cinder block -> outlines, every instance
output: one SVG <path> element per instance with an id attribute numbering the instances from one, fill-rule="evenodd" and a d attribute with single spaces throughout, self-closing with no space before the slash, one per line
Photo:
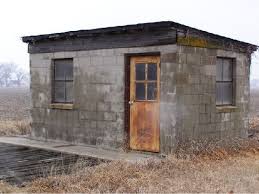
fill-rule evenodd
<path id="1" fill-rule="evenodd" d="M 223 118 L 222 116 L 222 122 L 230 121 L 230 117 L 231 119 L 230 114 L 231 113 L 226 113 L 222 114 Z"/>
<path id="2" fill-rule="evenodd" d="M 210 114 L 200 114 L 199 117 L 199 123 L 202 124 L 210 123 L 211 122 L 210 118 Z"/>
<path id="3" fill-rule="evenodd" d="M 201 79 L 199 74 L 190 74 L 189 77 L 189 83 L 192 84 L 199 84 L 197 85 L 201 86 L 200 83 L 200 79 Z"/>
<path id="4" fill-rule="evenodd" d="M 186 73 L 177 73 L 175 74 L 176 84 L 179 85 L 183 85 L 188 83 L 189 79 L 189 75 Z"/>
<path id="5" fill-rule="evenodd" d="M 202 67 L 202 69 L 204 74 L 210 76 L 216 76 L 216 66 L 214 65 L 206 65 Z"/>
<path id="6" fill-rule="evenodd" d="M 188 105 L 197 105 L 201 103 L 199 103 L 200 101 L 200 95 L 184 95 L 183 98 L 185 104 Z"/>
<path id="7" fill-rule="evenodd" d="M 237 56 L 237 54 L 235 52 L 231 51 L 224 50 L 218 49 L 217 52 L 217 56 L 219 57 L 223 57 L 236 58 Z"/>
<path id="8" fill-rule="evenodd" d="M 104 97 L 104 101 L 107 102 L 113 102 L 111 103 L 120 102 L 124 102 L 124 92 L 122 91 L 120 92 L 115 93 L 111 92 L 107 93 Z"/>
<path id="9" fill-rule="evenodd" d="M 204 104 L 200 104 L 199 107 L 199 113 L 206 113 L 206 105 Z"/>
<path id="10" fill-rule="evenodd" d="M 179 53 L 183 53 L 190 54 L 188 53 L 192 54 L 197 52 L 196 51 L 195 47 L 185 46 L 181 46 L 183 45 L 179 46 L 178 47 Z"/>
<path id="11" fill-rule="evenodd" d="M 91 61 L 90 56 L 85 56 L 87 57 L 78 57 L 74 59 L 74 64 L 77 64 L 78 68 L 79 66 L 80 71 L 85 72 L 87 72 L 87 70 L 91 65 Z"/>
<path id="12" fill-rule="evenodd" d="M 84 111 L 80 111 L 79 114 L 79 118 L 82 120 L 97 120 L 97 112 Z"/>
<path id="13" fill-rule="evenodd" d="M 122 113 L 124 113 L 124 103 L 122 102 L 114 102 L 112 103 L 111 104 L 111 109 L 109 109 L 113 112 Z"/>
<path id="14" fill-rule="evenodd" d="M 114 55 L 114 49 L 103 49 L 99 50 L 101 52 L 97 53 L 101 56 L 106 57 L 113 57 Z"/>
<path id="15" fill-rule="evenodd" d="M 43 59 L 42 60 L 43 56 L 39 56 L 35 57 L 30 55 L 30 68 L 45 68 L 50 69 L 51 67 L 52 60 L 50 59 Z"/>
<path id="16" fill-rule="evenodd" d="M 125 56 L 123 55 L 121 56 L 116 56 L 116 65 L 124 67 L 125 63 Z"/>
<path id="17" fill-rule="evenodd" d="M 177 59 L 178 57 L 177 53 L 165 53 L 161 55 L 161 62 L 164 63 L 175 63 L 179 60 Z"/>
<path id="18" fill-rule="evenodd" d="M 181 64 L 187 64 L 187 54 L 185 53 L 178 53 L 178 63 Z"/>
<path id="19" fill-rule="evenodd" d="M 97 102 L 97 111 L 110 111 L 111 109 L 111 103 L 109 102 Z"/>
<path id="20" fill-rule="evenodd" d="M 116 113 L 112 112 L 104 112 L 104 120 L 109 121 L 116 121 L 117 117 L 116 118 Z"/>
<path id="21" fill-rule="evenodd" d="M 114 49 L 114 55 L 117 56 L 123 56 L 128 53 L 129 53 L 129 48 L 116 48 L 118 49 Z"/>
<path id="22" fill-rule="evenodd" d="M 54 55 L 55 60 L 56 59 L 65 58 L 65 52 L 55 52 Z"/>
<path id="23" fill-rule="evenodd" d="M 103 57 L 103 62 L 104 66 L 113 66 L 117 65 L 117 60 L 116 56 L 105 56 L 107 57 Z"/>
<path id="24" fill-rule="evenodd" d="M 91 65 L 96 66 L 102 66 L 104 64 L 103 57 L 97 56 L 91 56 L 90 55 Z"/>
<path id="25" fill-rule="evenodd" d="M 77 99 L 80 100 L 78 104 L 79 104 L 78 107 L 79 108 L 82 110 L 90 111 L 95 112 L 97 111 L 96 101 L 85 101 L 87 100 L 80 98 L 82 99 Z"/>
<path id="26" fill-rule="evenodd" d="M 90 52 L 88 51 L 77 51 L 76 53 L 76 57 L 89 57 L 90 56 Z"/>
<path id="27" fill-rule="evenodd" d="M 187 64 L 192 65 L 201 65 L 201 55 L 200 54 L 190 53 L 192 54 L 187 54 Z"/>
<path id="28" fill-rule="evenodd" d="M 216 125 L 220 125 L 221 126 L 220 130 L 221 128 L 221 131 L 225 131 L 229 129 L 226 128 L 226 123 L 228 122 L 224 122 L 222 121 L 221 123 L 217 123 Z"/>

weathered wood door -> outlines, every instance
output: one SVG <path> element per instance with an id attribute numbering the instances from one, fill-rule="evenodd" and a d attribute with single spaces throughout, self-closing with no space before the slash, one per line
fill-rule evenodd
<path id="1" fill-rule="evenodd" d="M 136 150 L 148 151 L 155 152 L 159 152 L 160 148 L 160 139 L 159 118 L 160 114 L 159 110 L 160 104 L 160 57 L 156 56 L 140 56 L 138 57 L 132 57 L 130 61 L 130 102 L 129 100 L 130 108 L 130 148 Z"/>

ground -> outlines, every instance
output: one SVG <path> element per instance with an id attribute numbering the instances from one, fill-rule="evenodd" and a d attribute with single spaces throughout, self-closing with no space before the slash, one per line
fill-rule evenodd
<path id="1" fill-rule="evenodd" d="M 66 175 L 51 176 L 47 178 L 38 179 L 21 187 L 11 186 L 0 181 L 0 193 L 3 192 L 230 192 L 259 192 L 259 139 L 256 132 L 259 131 L 259 91 L 251 91 L 251 106 L 250 123 L 251 127 L 250 131 L 252 135 L 250 139 L 241 143 L 236 139 L 234 146 L 224 149 L 220 148 L 216 145 L 211 144 L 204 146 L 206 149 L 201 151 L 196 144 L 188 152 L 188 154 L 184 154 L 181 150 L 176 154 L 168 156 L 167 158 L 147 161 L 144 163 L 130 163 L 123 161 L 116 161 L 102 164 L 92 167 L 85 167 L 84 164 L 76 164 L 81 168 L 75 168 L 72 174 Z M 3 95 L 1 91 L 0 101 L 1 110 L 6 109 L 0 114 L 0 118 L 5 122 L 9 121 L 12 122 L 18 120 L 27 123 L 25 132 L 18 131 L 19 134 L 27 132 L 28 122 L 29 118 L 28 109 L 20 106 L 29 107 L 29 98 L 26 92 L 19 90 L 19 93 L 8 90 L 3 90 L 9 93 Z M 14 134 L 16 131 L 6 132 L 6 128 L 3 128 L 4 134 Z M 5 115 L 14 115 L 17 111 L 17 116 L 11 119 Z M 14 114 L 8 113 L 10 109 Z M 18 116 L 23 114 L 23 110 L 25 116 Z M 23 98 L 27 96 L 27 101 Z"/>
<path id="2" fill-rule="evenodd" d="M 29 88 L 0 88 L 0 135 L 23 135 L 28 133 L 30 129 L 30 99 Z"/>
<path id="3" fill-rule="evenodd" d="M 209 155 L 205 155 L 198 157 L 193 157 L 181 159 L 177 158 L 173 155 L 165 159 L 157 160 L 151 160 L 144 163 L 137 163 L 133 164 L 122 161 L 116 161 L 108 163 L 103 163 L 98 166 L 85 168 L 76 170 L 70 175 L 54 176 L 47 178 L 38 179 L 26 185 L 22 188 L 12 187 L 4 183 L 0 184 L 0 191 L 9 192 L 230 192 L 257 192 L 259 189 L 259 150 L 257 146 L 257 149 L 251 149 L 240 151 L 234 154 L 228 153 L 222 150 Z"/>
<path id="4" fill-rule="evenodd" d="M 256 90 L 251 90 L 250 97 L 250 115 L 251 117 L 256 116 L 258 116 L 259 118 L 259 88 Z"/>

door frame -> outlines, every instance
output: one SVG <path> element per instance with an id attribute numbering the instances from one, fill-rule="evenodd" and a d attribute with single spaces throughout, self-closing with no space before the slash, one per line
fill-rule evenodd
<path id="1" fill-rule="evenodd" d="M 161 58 L 161 56 L 160 52 L 148 52 L 144 53 L 128 53 L 124 55 L 124 63 L 125 61 L 124 68 L 124 141 L 123 150 L 127 152 L 128 151 L 134 151 L 139 152 L 136 150 L 134 150 L 130 149 L 130 107 L 129 103 L 130 99 L 130 61 L 131 57 L 136 57 L 141 56 L 145 57 L 152 56 L 156 56 Z M 161 142 L 159 138 L 160 149 L 161 147 Z M 161 75 L 161 70 L 160 72 L 160 77 Z M 159 126 L 160 124 L 160 119 L 159 121 Z M 160 134 L 160 139 L 161 137 L 161 132 Z M 141 152 L 146 152 L 144 151 L 139 151 Z M 162 85 L 159 82 L 160 86 Z M 160 150 L 158 153 L 160 153 L 161 149 Z"/>

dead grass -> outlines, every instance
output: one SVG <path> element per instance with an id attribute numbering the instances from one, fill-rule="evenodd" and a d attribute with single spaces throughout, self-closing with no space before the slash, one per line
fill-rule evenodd
<path id="1" fill-rule="evenodd" d="M 250 129 L 255 130 L 259 132 L 259 116 L 254 116 L 256 117 L 250 118 Z"/>
<path id="2" fill-rule="evenodd" d="M 251 117 L 254 117 L 259 116 L 259 90 L 253 89 L 255 90 L 251 90 L 250 93 L 250 113 Z"/>
<path id="3" fill-rule="evenodd" d="M 107 164 L 103 164 L 97 167 L 89 168 L 69 176 L 50 177 L 46 179 L 39 179 L 28 185 L 25 191 L 28 192 L 227 192 L 231 191 L 240 192 L 254 192 L 259 190 L 259 166 L 258 161 L 259 157 L 250 157 L 248 158 L 239 158 L 223 160 L 217 162 L 210 160 L 186 160 L 169 157 L 161 161 L 150 161 L 143 164 L 131 164 L 121 161 L 114 162 Z"/>
<path id="4" fill-rule="evenodd" d="M 249 139 L 230 138 L 226 139 L 205 139 L 197 141 L 189 140 L 191 141 L 179 142 L 179 143 L 176 150 L 175 151 L 174 155 L 178 158 L 195 158 L 200 157 L 204 159 L 204 158 L 208 158 L 214 160 L 219 160 L 226 159 L 229 157 L 239 156 L 243 153 L 250 152 L 257 152 L 259 149 L 259 142 L 257 138 Z"/>
<path id="5" fill-rule="evenodd" d="M 8 185 L 10 184 L 5 183 L 2 181 L 0 181 L 0 193 L 9 193 L 18 192 L 19 190 L 19 189 L 13 186 Z"/>
<path id="6" fill-rule="evenodd" d="M 211 148 L 198 150 L 196 147 L 192 154 L 189 148 L 189 154 L 185 154 L 181 151 L 171 155 L 164 159 L 151 160 L 140 163 L 128 163 L 124 161 L 116 161 L 108 163 L 103 163 L 97 166 L 92 167 L 76 168 L 73 173 L 69 175 L 51 176 L 52 177 L 38 179 L 26 185 L 18 190 L 20 192 L 49 192 L 53 193 L 70 192 L 133 192 L 233 192 L 259 192 L 259 142 L 256 140 L 243 140 L 242 143 L 237 143 L 231 148 L 226 149 L 219 146 L 224 144 L 218 143 L 213 149 L 211 144 Z M 184 146 L 180 149 L 184 150 Z M 7 192 L 14 191 L 12 189 Z"/>
<path id="7" fill-rule="evenodd" d="M 30 102 L 31 104 L 29 88 L 0 88 L 0 120 L 26 120 L 30 118 Z"/>
<path id="8" fill-rule="evenodd" d="M 3 192 L 49 192 L 53 193 L 70 192 L 149 192 L 226 192 L 230 193 L 235 192 L 247 192 L 251 193 L 259 191 L 259 143 L 257 139 L 244 140 L 232 139 L 233 140 L 209 141 L 204 140 L 199 142 L 190 141 L 180 143 L 175 153 L 164 159 L 150 160 L 145 162 L 132 164 L 124 161 L 116 161 L 108 163 L 103 163 L 97 166 L 91 167 L 84 167 L 84 163 L 76 164 L 81 167 L 75 166 L 72 174 L 68 175 L 53 175 L 46 178 L 37 179 L 21 188 L 14 187 L 0 181 L 0 193 Z M 19 123 L 12 121 L 0 121 L 0 135 L 24 134 L 27 129 L 29 122 Z M 250 124 L 251 129 L 256 131 L 259 127 L 258 107 L 259 103 L 259 93 L 255 91 L 252 95 L 251 106 L 252 110 Z"/>
<path id="9" fill-rule="evenodd" d="M 31 129 L 30 124 L 30 120 L 26 120 L 16 121 L 9 120 L 5 121 L 0 121 L 0 136 L 5 136 L 20 135 L 24 135 L 29 134 Z"/>
<path id="10" fill-rule="evenodd" d="M 0 88 L 0 136 L 6 135 L 10 136 L 11 135 L 24 135 L 29 133 L 30 131 L 30 95 L 29 88 Z"/>

